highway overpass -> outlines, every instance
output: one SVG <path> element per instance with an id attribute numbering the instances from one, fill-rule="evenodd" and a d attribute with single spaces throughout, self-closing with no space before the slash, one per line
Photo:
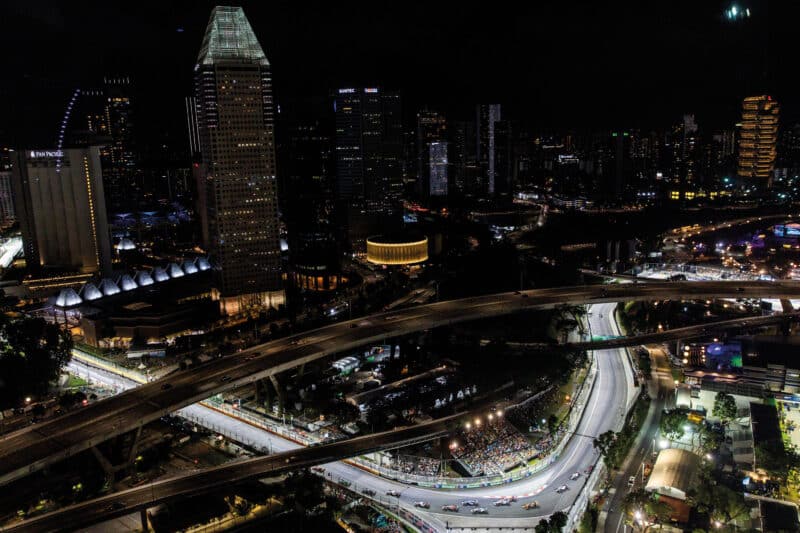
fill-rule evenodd
<path id="1" fill-rule="evenodd" d="M 431 328 L 530 310 L 553 308 L 565 304 L 573 304 L 674 299 L 701 299 L 723 297 L 773 298 L 800 298 L 800 282 L 715 282 L 679 282 L 566 287 L 497 294 L 429 304 L 371 316 L 328 326 L 254 347 L 232 356 L 183 371 L 72 412 L 58 418 L 8 434 L 0 440 L 0 484 L 4 484 L 155 420 L 175 410 L 236 386 L 243 385 L 332 354 L 348 351 L 370 343 Z"/>
<path id="2" fill-rule="evenodd" d="M 461 413 L 423 424 L 379 433 L 330 444 L 288 451 L 254 459 L 235 461 L 218 466 L 172 477 L 77 504 L 2 529 L 2 531 L 53 531 L 74 530 L 87 525 L 98 523 L 145 509 L 164 502 L 200 495 L 247 480 L 276 476 L 287 472 L 320 464 L 330 463 L 335 460 L 426 441 L 453 431 L 461 420 L 470 420 L 469 413 Z"/>

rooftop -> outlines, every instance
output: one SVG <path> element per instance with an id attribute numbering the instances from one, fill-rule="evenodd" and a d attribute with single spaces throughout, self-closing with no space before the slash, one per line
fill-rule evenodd
<path id="1" fill-rule="evenodd" d="M 212 11 L 197 61 L 198 65 L 211 65 L 221 62 L 230 61 L 244 63 L 255 63 L 265 66 L 270 65 L 241 7 L 217 6 Z"/>

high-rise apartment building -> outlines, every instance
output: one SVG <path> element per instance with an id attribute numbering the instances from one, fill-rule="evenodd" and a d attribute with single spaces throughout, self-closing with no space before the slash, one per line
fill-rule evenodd
<path id="1" fill-rule="evenodd" d="M 99 147 L 87 147 L 60 151 L 28 150 L 14 152 L 12 183 L 16 212 L 23 238 L 24 252 L 28 266 L 34 272 L 44 267 L 73 270 L 85 273 L 95 272 L 110 273 L 111 265 L 110 238 L 107 221 Z"/>
<path id="2" fill-rule="evenodd" d="M 403 143 L 400 94 L 391 92 L 386 92 L 376 87 L 340 88 L 334 94 L 335 132 L 336 197 L 341 212 L 346 215 L 347 239 L 354 250 L 363 252 L 366 248 L 366 237 L 387 225 L 399 212 L 400 193 L 402 189 L 402 160 Z"/>
<path id="3" fill-rule="evenodd" d="M 250 307 L 276 307 L 286 301 L 281 276 L 272 87 L 270 65 L 241 7 L 216 6 L 212 11 L 195 68 L 195 94 L 202 163 L 200 167 L 198 189 L 204 189 L 204 205 L 200 212 L 208 247 L 217 266 L 215 292 L 224 313 L 234 314 Z"/>
<path id="4" fill-rule="evenodd" d="M 741 180 L 756 180 L 761 183 L 771 184 L 772 173 L 776 158 L 776 146 L 778 134 L 779 104 L 770 96 L 763 95 L 744 98 L 742 109 L 742 120 L 739 134 L 738 175 Z"/>

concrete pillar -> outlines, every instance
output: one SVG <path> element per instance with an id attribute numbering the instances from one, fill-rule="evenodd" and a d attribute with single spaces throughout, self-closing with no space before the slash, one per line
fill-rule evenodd
<path id="1" fill-rule="evenodd" d="M 270 375 L 270 380 L 274 387 L 277 396 L 278 402 L 278 416 L 282 416 L 284 413 L 284 396 L 282 387 L 278 380 L 276 375 Z"/>
<path id="2" fill-rule="evenodd" d="M 149 522 L 147 513 L 147 509 L 142 509 L 140 512 L 140 517 L 142 529 L 142 531 L 146 532 L 150 532 Z"/>
<path id="3" fill-rule="evenodd" d="M 93 454 L 98 461 L 105 474 L 110 477 L 114 475 L 114 468 L 109 461 L 96 446 L 92 446 L 91 450 Z"/>
<path id="4" fill-rule="evenodd" d="M 131 448 L 128 459 L 128 463 L 132 464 L 138 452 L 138 448 L 142 431 L 142 426 L 140 426 L 135 430 L 135 434 L 133 438 L 133 442 Z"/>

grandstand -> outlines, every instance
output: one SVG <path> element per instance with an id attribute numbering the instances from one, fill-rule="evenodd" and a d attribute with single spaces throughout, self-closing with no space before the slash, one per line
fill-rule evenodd
<path id="1" fill-rule="evenodd" d="M 520 465 L 526 464 L 529 459 L 536 456 L 538 452 L 516 428 L 502 417 L 498 416 L 481 424 L 476 424 L 467 429 L 461 430 L 459 438 L 451 449 L 454 458 L 473 476 L 499 474 Z"/>

